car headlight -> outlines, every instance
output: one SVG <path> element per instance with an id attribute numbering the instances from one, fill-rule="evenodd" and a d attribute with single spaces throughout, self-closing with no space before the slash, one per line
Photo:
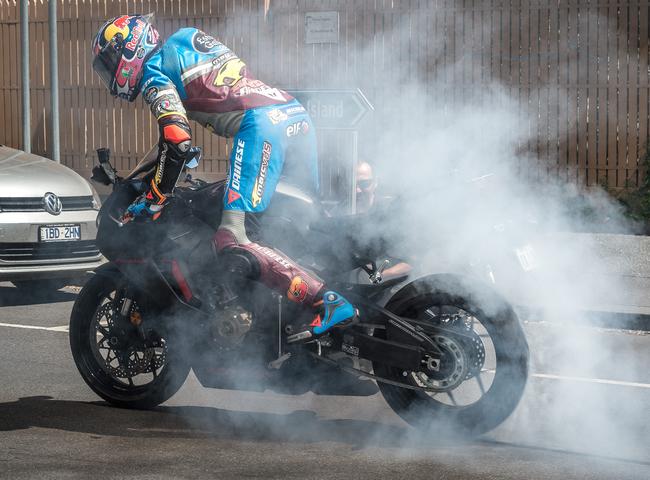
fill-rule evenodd
<path id="1" fill-rule="evenodd" d="M 92 192 L 92 198 L 93 196 L 92 203 L 92 208 L 95 210 L 99 210 L 101 207 L 101 201 L 100 197 L 98 193 L 94 187 L 89 181 L 88 183 Z"/>

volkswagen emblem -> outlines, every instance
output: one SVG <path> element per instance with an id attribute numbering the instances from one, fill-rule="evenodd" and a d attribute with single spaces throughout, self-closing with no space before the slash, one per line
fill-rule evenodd
<path id="1" fill-rule="evenodd" d="M 59 215 L 62 210 L 62 205 L 61 201 L 58 196 L 50 192 L 46 192 L 43 198 L 44 210 L 53 215 Z"/>

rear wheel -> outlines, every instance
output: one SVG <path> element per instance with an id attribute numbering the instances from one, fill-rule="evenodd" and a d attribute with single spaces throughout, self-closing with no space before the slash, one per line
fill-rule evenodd
<path id="1" fill-rule="evenodd" d="M 413 390 L 379 382 L 380 391 L 392 409 L 411 425 L 423 429 L 433 429 L 440 434 L 480 435 L 494 428 L 505 420 L 516 407 L 524 391 L 528 369 L 528 346 L 518 320 L 511 308 L 497 296 L 484 288 L 448 279 L 442 283 L 422 282 L 405 288 L 386 307 L 395 314 L 431 325 L 430 335 L 442 353 L 441 358 L 424 362 L 420 371 L 404 371 L 377 363 L 373 364 L 374 372 L 381 377 L 427 389 L 427 391 Z"/>
<path id="2" fill-rule="evenodd" d="M 170 334 L 155 328 L 156 318 L 151 318 L 135 301 L 131 305 L 125 318 L 120 312 L 124 303 L 125 283 L 121 277 L 111 278 L 96 274 L 89 280 L 81 291 L 74 305 L 70 322 L 70 344 L 75 363 L 84 380 L 92 390 L 105 400 L 116 406 L 143 409 L 155 407 L 168 399 L 179 390 L 188 375 L 190 367 L 174 344 Z M 147 327 L 138 329 L 138 322 Z"/>

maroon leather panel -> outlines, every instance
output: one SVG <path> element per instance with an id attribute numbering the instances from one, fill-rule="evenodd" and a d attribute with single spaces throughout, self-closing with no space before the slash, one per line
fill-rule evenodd
<path id="1" fill-rule="evenodd" d="M 217 252 L 226 249 L 240 249 L 249 253 L 257 259 L 260 269 L 260 281 L 269 288 L 285 296 L 292 301 L 310 306 L 320 299 L 320 293 L 324 286 L 324 282 L 312 273 L 306 270 L 282 253 L 270 247 L 264 246 L 253 242 L 242 245 L 238 244 L 232 232 L 226 229 L 220 229 L 215 234 L 214 241 Z"/>

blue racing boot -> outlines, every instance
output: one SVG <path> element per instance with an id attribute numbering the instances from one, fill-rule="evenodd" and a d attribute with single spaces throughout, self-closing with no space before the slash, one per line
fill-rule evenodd
<path id="1" fill-rule="evenodd" d="M 341 327 L 348 326 L 356 321 L 358 316 L 358 312 L 349 301 L 334 291 L 327 291 L 323 294 L 322 307 L 321 312 L 317 314 L 314 320 L 309 326 L 308 330 L 287 337 L 288 344 L 302 340 L 308 340 L 312 338 L 321 336 L 326 333 L 332 328 L 337 326 Z"/>

